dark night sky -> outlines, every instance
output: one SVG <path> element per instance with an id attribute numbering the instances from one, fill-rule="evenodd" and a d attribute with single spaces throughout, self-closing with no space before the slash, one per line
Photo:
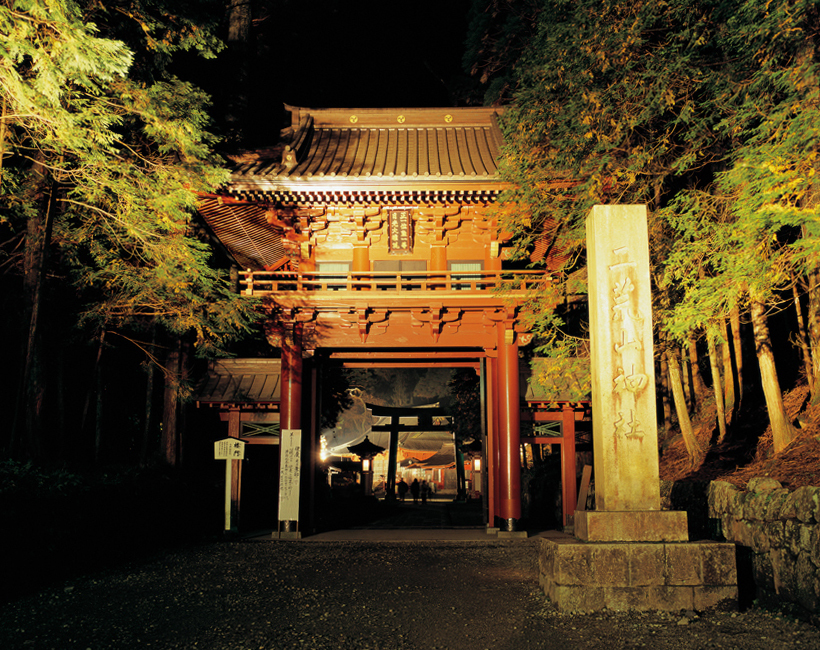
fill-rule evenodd
<path id="1" fill-rule="evenodd" d="M 332 2 L 318 0 L 302 2 L 281 20 L 273 17 L 260 26 L 260 35 L 268 50 L 264 59 L 275 64 L 257 72 L 263 85 L 277 86 L 287 103 L 311 107 L 350 106 L 354 107 L 447 105 L 453 103 L 442 80 L 449 80 L 461 73 L 461 61 L 466 33 L 468 0 L 417 0 L 410 2 L 379 0 Z"/>
<path id="2" fill-rule="evenodd" d="M 462 104 L 463 88 L 470 83 L 461 65 L 471 0 L 416 0 L 409 2 L 390 0 L 299 0 L 279 3 L 272 15 L 255 26 L 257 64 L 252 71 L 252 105 L 253 143 L 257 145 L 271 144 L 282 125 L 282 103 L 311 108 L 338 107 L 390 107 L 449 106 Z M 201 84 L 208 89 L 214 83 L 213 66 L 208 65 Z"/>

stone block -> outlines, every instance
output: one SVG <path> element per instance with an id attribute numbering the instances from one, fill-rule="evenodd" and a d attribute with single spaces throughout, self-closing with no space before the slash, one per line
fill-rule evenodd
<path id="1" fill-rule="evenodd" d="M 629 569 L 629 579 L 627 584 L 631 586 L 659 586 L 665 584 L 665 564 L 666 556 L 663 544 L 655 544 L 638 543 L 628 545 L 630 562 Z"/>
<path id="2" fill-rule="evenodd" d="M 752 522 L 748 522 L 749 531 L 752 539 L 751 546 L 755 551 L 764 552 L 768 551 L 771 547 L 771 540 L 767 533 L 765 522 L 759 521 L 754 521 Z"/>
<path id="3" fill-rule="evenodd" d="M 760 494 L 752 492 L 745 492 L 742 498 L 742 507 L 740 514 L 742 519 L 750 521 L 759 521 L 765 509 L 767 498 L 767 494 Z"/>
<path id="4" fill-rule="evenodd" d="M 734 544 L 726 543 L 711 543 L 705 542 L 699 544 L 701 557 L 702 584 L 706 586 L 734 586 L 735 590 L 737 585 L 736 550 Z"/>
<path id="5" fill-rule="evenodd" d="M 556 585 L 554 589 L 549 595 L 550 599 L 556 606 L 558 610 L 563 612 L 572 611 L 601 611 L 605 606 L 604 591 L 603 587 L 576 586 L 568 586 Z"/>
<path id="6" fill-rule="evenodd" d="M 615 585 L 628 585 L 630 572 L 629 561 L 629 545 L 623 544 L 601 544 L 592 546 L 591 564 L 594 569 L 595 584 L 600 586 Z"/>
<path id="7" fill-rule="evenodd" d="M 784 503 L 781 512 L 781 518 L 786 519 L 797 519 L 797 514 L 798 504 L 803 488 L 799 488 L 791 493 L 790 492 Z"/>
<path id="8" fill-rule="evenodd" d="M 666 560 L 666 578 L 665 583 L 670 586 L 683 585 L 698 585 L 703 584 L 701 569 L 700 544 L 666 544 L 665 548 Z"/>
<path id="9" fill-rule="evenodd" d="M 772 550 L 769 554 L 772 562 L 773 572 L 774 587 L 777 594 L 785 598 L 793 600 L 796 596 L 795 581 L 795 570 L 794 559 L 788 551 L 784 550 Z"/>
<path id="10" fill-rule="evenodd" d="M 499 531 L 497 534 L 498 539 L 525 539 L 528 537 L 528 533 L 525 531 Z"/>
<path id="11" fill-rule="evenodd" d="M 728 611 L 735 611 L 738 607 L 738 589 L 736 585 L 732 586 L 716 586 L 702 585 L 693 588 L 693 602 L 692 609 L 699 611 L 713 610 Z"/>
<path id="12" fill-rule="evenodd" d="M 748 522 L 741 520 L 732 520 L 731 525 L 727 533 L 726 532 L 727 539 L 735 543 L 751 548 L 755 547 L 754 531 L 752 526 Z"/>
<path id="13" fill-rule="evenodd" d="M 593 549 L 591 545 L 576 544 L 574 545 L 558 546 L 555 550 L 553 566 L 553 574 L 555 582 L 560 585 L 596 585 L 595 568 L 593 564 Z"/>
<path id="14" fill-rule="evenodd" d="M 795 490 L 795 503 L 796 517 L 802 522 L 807 524 L 820 522 L 820 487 L 805 486 Z"/>
<path id="15" fill-rule="evenodd" d="M 775 591 L 774 570 L 771 556 L 771 552 L 768 553 L 754 553 L 752 556 L 752 567 L 756 585 L 761 588 Z"/>
<path id="16" fill-rule="evenodd" d="M 683 542 L 688 541 L 687 513 L 680 511 L 575 511 L 575 534 L 578 539 L 593 542 Z"/>
<path id="17" fill-rule="evenodd" d="M 272 539 L 287 540 L 300 540 L 302 536 L 301 531 L 273 531 L 271 535 Z"/>
<path id="18" fill-rule="evenodd" d="M 791 553 L 796 556 L 804 551 L 808 552 L 811 538 L 812 527 L 793 520 L 785 522 L 784 529 L 784 534 L 783 547 Z"/>
<path id="19" fill-rule="evenodd" d="M 815 566 L 820 567 L 820 525 L 815 525 L 812 531 L 809 545 L 810 549 L 810 558 L 815 565 Z"/>
<path id="20" fill-rule="evenodd" d="M 796 597 L 797 602 L 810 611 L 817 611 L 820 600 L 815 589 L 820 574 L 809 558 L 805 554 L 796 558 L 795 575 L 794 573 Z"/>
<path id="21" fill-rule="evenodd" d="M 648 598 L 652 610 L 665 611 L 670 611 L 689 610 L 694 609 L 693 590 L 694 588 L 690 586 L 666 586 L 658 586 L 648 587 Z"/>
<path id="22" fill-rule="evenodd" d="M 760 493 L 768 492 L 782 488 L 781 483 L 775 479 L 768 477 L 758 477 L 750 479 L 747 486 L 748 491 Z"/>
<path id="23" fill-rule="evenodd" d="M 768 542 L 768 548 L 764 549 L 760 548 L 763 552 L 767 551 L 771 548 L 778 548 L 784 546 L 785 526 L 785 522 L 778 520 L 766 522 L 762 527 Z"/>
<path id="24" fill-rule="evenodd" d="M 555 548 L 556 548 L 555 544 L 550 543 L 542 539 L 539 542 L 538 551 L 539 567 L 541 574 L 553 575 L 554 560 Z"/>
<path id="25" fill-rule="evenodd" d="M 552 575 L 539 572 L 539 586 L 561 611 L 597 611 L 605 607 L 615 610 L 653 610 L 672 611 L 694 608 L 696 588 L 710 587 L 698 597 L 702 607 L 711 607 L 727 598 L 737 599 L 736 570 L 734 560 L 735 545 L 728 543 L 709 542 L 691 543 L 592 543 L 566 538 L 554 540 L 540 540 L 541 545 L 550 545 L 552 549 L 540 549 L 540 557 L 554 559 L 541 561 L 541 568 L 552 566 Z"/>
<path id="26" fill-rule="evenodd" d="M 609 587 L 603 587 L 604 591 L 604 601 L 607 608 L 614 611 L 628 611 L 632 610 L 645 611 L 649 610 L 652 606 L 650 599 L 650 594 L 649 587 L 639 587 L 611 586 Z"/>
<path id="27" fill-rule="evenodd" d="M 724 514 L 721 518 L 721 529 L 723 533 L 724 538 L 730 541 L 734 541 L 733 534 L 733 528 L 735 519 L 732 515 L 728 514 Z"/>
<path id="28" fill-rule="evenodd" d="M 784 488 L 783 489 L 775 490 L 769 493 L 769 499 L 767 503 L 764 519 L 768 521 L 780 520 L 783 507 L 789 494 L 789 490 Z"/>
<path id="29" fill-rule="evenodd" d="M 709 484 L 707 491 L 708 514 L 710 518 L 721 518 L 726 512 L 726 494 L 728 489 L 736 490 L 735 486 L 723 481 L 714 481 Z"/>

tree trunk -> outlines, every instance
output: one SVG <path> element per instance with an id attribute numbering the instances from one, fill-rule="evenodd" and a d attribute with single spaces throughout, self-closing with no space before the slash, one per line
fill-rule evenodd
<path id="1" fill-rule="evenodd" d="M 102 364 L 100 362 L 100 355 L 98 355 L 98 360 L 95 375 L 95 392 L 96 402 L 94 425 L 95 436 L 94 453 L 94 462 L 95 466 L 100 466 L 102 459 L 102 452 L 104 429 L 103 419 L 104 389 L 104 376 Z M 104 331 L 100 339 L 100 352 L 103 344 Z"/>
<path id="2" fill-rule="evenodd" d="M 792 286 L 793 298 L 798 326 L 798 345 L 801 351 L 801 355 L 807 382 L 811 394 L 814 395 L 814 377 L 811 356 L 805 322 L 803 315 L 799 293 L 796 284 Z"/>
<path id="3" fill-rule="evenodd" d="M 42 210 L 32 214 L 28 217 L 25 244 L 23 289 L 24 310 L 26 327 L 23 363 L 10 447 L 12 454 L 39 461 L 43 452 L 45 428 L 44 420 L 45 408 L 46 371 L 41 329 L 44 289 L 56 203 L 57 187 L 39 164 L 35 164 L 32 175 L 39 179 L 31 189 L 36 203 L 42 206 Z"/>
<path id="4" fill-rule="evenodd" d="M 732 345 L 734 354 L 736 386 L 737 386 L 735 411 L 738 412 L 742 404 L 744 388 L 743 371 L 744 367 L 740 329 L 740 317 L 739 308 L 736 304 L 730 311 L 730 322 L 732 334 Z"/>
<path id="5" fill-rule="evenodd" d="M 679 367 L 681 376 L 682 386 L 684 393 L 684 397 L 687 408 L 695 409 L 695 400 L 692 388 L 691 375 L 689 368 L 689 363 L 688 356 L 685 350 L 681 347 L 680 354 L 680 365 Z"/>
<path id="6" fill-rule="evenodd" d="M 140 466 L 145 467 L 149 464 L 149 459 L 152 454 L 153 430 L 153 419 L 154 387 L 156 374 L 156 370 L 153 358 L 149 358 L 147 370 L 146 380 L 143 429 L 139 460 Z M 156 327 L 152 325 L 152 351 L 156 349 Z"/>
<path id="7" fill-rule="evenodd" d="M 726 436 L 726 418 L 724 404 L 724 399 L 720 369 L 718 361 L 716 345 L 713 337 L 711 333 L 707 331 L 707 342 L 712 374 L 712 379 L 717 415 L 718 430 L 719 430 L 718 442 L 722 443 Z"/>
<path id="8" fill-rule="evenodd" d="M 820 403 L 820 271 L 810 271 L 808 275 L 808 333 L 812 363 L 812 384 L 814 388 L 812 395 L 812 404 Z"/>
<path id="9" fill-rule="evenodd" d="M 94 456 L 95 465 L 99 464 L 101 460 L 102 441 L 103 433 L 103 402 L 104 380 L 102 366 L 102 353 L 103 353 L 106 331 L 104 328 L 100 333 L 94 371 L 94 390 L 96 401 L 94 428 L 95 435 Z"/>
<path id="10" fill-rule="evenodd" d="M 97 350 L 90 383 L 84 402 L 80 424 L 80 432 L 84 436 L 88 426 L 90 406 L 93 398 L 95 398 L 95 418 L 99 405 L 99 392 L 101 389 L 101 382 L 99 377 L 101 358 L 104 345 L 106 330 L 102 330 L 99 336 Z M 99 423 L 95 421 L 94 429 L 95 445 L 95 462 L 97 457 L 97 444 L 96 440 L 99 435 L 98 427 Z"/>
<path id="11" fill-rule="evenodd" d="M 692 386 L 694 397 L 693 412 L 696 408 L 696 405 L 700 405 L 707 393 L 707 389 L 700 370 L 699 363 L 699 357 L 697 349 L 697 343 L 693 336 L 688 339 L 688 350 L 692 382 Z"/>
<path id="12" fill-rule="evenodd" d="M 227 94 L 228 100 L 226 111 L 227 134 L 228 140 L 236 145 L 243 144 L 246 136 L 245 129 L 248 123 L 249 96 L 250 92 L 249 75 L 250 37 L 252 17 L 250 0 L 230 0 L 228 12 L 228 25 L 227 50 L 225 60 L 228 70 L 229 89 Z"/>
<path id="13" fill-rule="evenodd" d="M 751 296 L 750 306 L 756 353 L 760 369 L 761 379 L 767 408 L 773 433 L 773 444 L 775 453 L 782 452 L 794 438 L 796 433 L 789 421 L 783 405 L 782 396 L 773 355 L 765 310 L 765 304 Z"/>
<path id="14" fill-rule="evenodd" d="M 723 368 L 724 410 L 727 426 L 733 422 L 734 418 L 736 404 L 735 375 L 732 362 L 732 354 L 729 342 L 731 334 L 729 328 L 725 319 L 721 319 L 721 331 L 723 335 L 723 340 L 721 343 L 721 348 L 722 364 Z"/>
<path id="15" fill-rule="evenodd" d="M 692 429 L 691 423 L 686 406 L 680 368 L 674 353 L 667 351 L 666 354 L 669 371 L 670 380 L 672 387 L 679 424 L 686 448 L 690 459 L 690 463 L 692 467 L 696 466 L 700 458 L 701 452 L 700 447 Z"/>
<path id="16" fill-rule="evenodd" d="M 161 447 L 161 455 L 164 463 L 172 467 L 177 467 L 179 460 L 178 450 L 179 442 L 179 406 L 181 371 L 181 360 L 180 339 L 175 337 L 170 344 L 165 363 L 165 386 L 163 420 Z"/>
<path id="17" fill-rule="evenodd" d="M 661 390 L 662 398 L 663 418 L 664 440 L 668 437 L 672 427 L 672 405 L 670 400 L 671 388 L 669 379 L 667 359 L 665 354 L 661 354 L 659 362 L 660 364 Z"/>

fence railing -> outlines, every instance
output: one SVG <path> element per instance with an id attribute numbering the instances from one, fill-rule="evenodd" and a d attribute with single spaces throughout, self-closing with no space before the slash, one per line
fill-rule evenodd
<path id="1" fill-rule="evenodd" d="M 427 292 L 446 291 L 484 292 L 503 287 L 513 291 L 526 291 L 553 281 L 550 273 L 531 271 L 421 271 L 405 272 L 323 272 L 253 271 L 240 274 L 240 287 L 243 294 L 250 296 L 292 292 L 367 291 L 389 291 L 393 292 L 422 291 Z"/>

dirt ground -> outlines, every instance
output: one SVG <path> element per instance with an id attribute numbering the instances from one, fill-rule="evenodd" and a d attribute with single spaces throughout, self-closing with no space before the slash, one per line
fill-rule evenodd
<path id="1" fill-rule="evenodd" d="M 239 541 L 210 543 L 161 554 L 149 559 L 56 585 L 5 605 L 0 612 L 0 649 L 121 650 L 130 648 L 231 650 L 314 649 L 378 650 L 437 649 L 461 650 L 596 649 L 648 648 L 659 650 L 741 649 L 745 650 L 820 649 L 820 628 L 782 615 L 754 608 L 744 612 L 708 612 L 557 614 L 537 586 L 535 539 L 468 543 L 416 542 L 361 542 Z"/>

